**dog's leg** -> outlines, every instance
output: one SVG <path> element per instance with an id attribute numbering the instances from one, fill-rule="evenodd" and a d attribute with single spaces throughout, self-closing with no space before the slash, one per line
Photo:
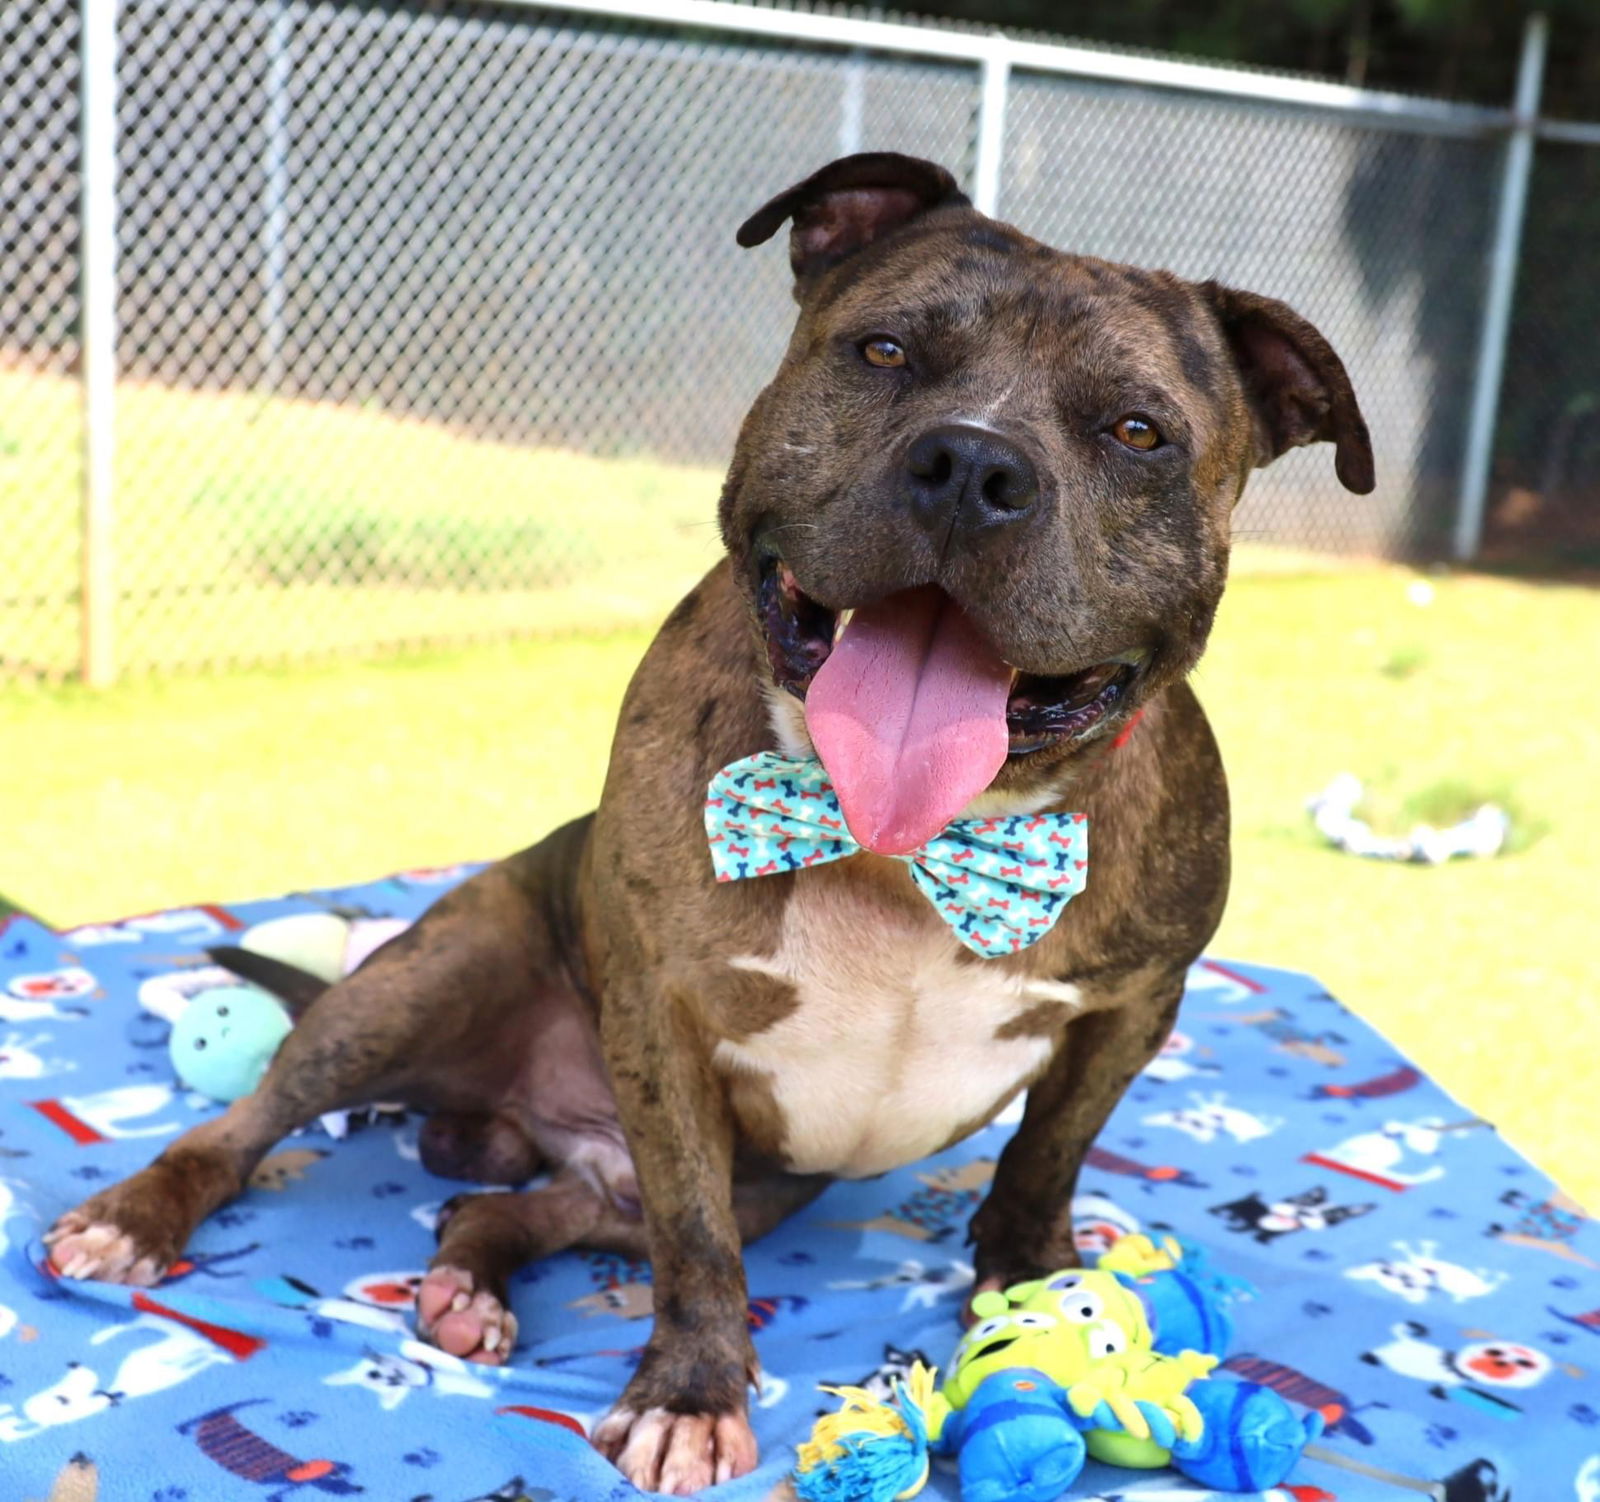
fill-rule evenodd
<path id="1" fill-rule="evenodd" d="M 486 1364 L 499 1364 L 508 1359 L 517 1337 L 517 1321 L 509 1306 L 507 1286 L 511 1274 L 528 1261 L 574 1246 L 603 1223 L 623 1220 L 607 1199 L 571 1170 L 563 1170 L 545 1187 L 523 1193 L 462 1195 L 448 1203 L 439 1225 L 439 1246 L 417 1296 L 417 1334 L 452 1355 Z M 637 1254 L 643 1255 L 642 1226 L 632 1223 Z"/>
<path id="2" fill-rule="evenodd" d="M 443 898 L 412 928 L 381 948 L 354 974 L 319 997 L 287 1038 L 257 1090 L 173 1142 L 152 1165 L 63 1215 L 47 1235 L 53 1265 L 66 1276 L 151 1285 L 161 1278 L 203 1218 L 241 1192 L 260 1159 L 282 1137 L 327 1111 L 389 1098 L 427 1107 L 480 1108 L 514 1074 L 525 1039 L 519 1031 L 549 958 L 548 926 L 515 867 L 527 854 L 490 869 Z"/>
<path id="3" fill-rule="evenodd" d="M 749 1385 L 759 1372 L 747 1320 L 748 1302 L 733 1188 L 735 1126 L 725 1093 L 711 1070 L 704 1038 L 694 1020 L 706 998 L 662 986 L 652 994 L 608 995 L 601 1029 L 619 1111 L 636 1168 L 652 1266 L 654 1326 L 639 1365 L 621 1397 L 593 1434 L 594 1444 L 640 1489 L 686 1495 L 753 1470 L 758 1453 L 747 1415 Z M 634 973 L 648 975 L 651 968 L 641 955 Z"/>
<path id="4" fill-rule="evenodd" d="M 527 1262 L 578 1245 L 644 1259 L 650 1255 L 642 1221 L 623 1212 L 578 1173 L 565 1169 L 543 1188 L 524 1193 L 463 1195 L 450 1202 L 439 1225 L 439 1247 L 417 1296 L 418 1333 L 451 1354 L 487 1365 L 508 1360 L 519 1328 L 509 1305 L 507 1286 L 512 1273 Z M 829 1181 L 824 1177 L 777 1174 L 734 1187 L 734 1214 L 741 1242 L 754 1241 L 818 1195 Z"/>
<path id="5" fill-rule="evenodd" d="M 1023 1122 L 1000 1156 L 989 1195 L 972 1220 L 969 1235 L 976 1244 L 974 1291 L 1000 1287 L 1081 1263 L 1073 1239 L 1071 1203 L 1084 1157 L 1133 1079 L 1158 1052 L 1172 1030 L 1183 989 L 1182 971 L 1123 985 L 1105 1006 L 1073 1021 L 1045 1074 L 1030 1087 Z"/>

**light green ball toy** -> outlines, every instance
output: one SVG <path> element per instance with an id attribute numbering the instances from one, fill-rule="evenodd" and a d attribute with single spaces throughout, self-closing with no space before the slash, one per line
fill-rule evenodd
<path id="1" fill-rule="evenodd" d="M 293 1024 L 288 1011 L 270 994 L 254 986 L 230 985 L 207 990 L 196 995 L 172 1027 L 168 1051 L 175 1072 L 186 1087 L 213 1100 L 230 1103 L 254 1091 Z"/>

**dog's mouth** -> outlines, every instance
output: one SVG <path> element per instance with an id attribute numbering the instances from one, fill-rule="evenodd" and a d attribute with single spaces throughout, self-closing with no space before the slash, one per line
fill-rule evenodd
<path id="1" fill-rule="evenodd" d="M 1136 649 L 1063 676 L 1024 673 L 1005 662 L 952 598 L 933 585 L 906 590 L 859 610 L 833 611 L 807 595 L 784 560 L 769 555 L 760 566 L 756 597 L 775 685 L 805 702 L 809 732 L 839 794 L 853 836 L 866 847 L 887 854 L 905 853 L 926 841 L 989 784 L 1005 762 L 1090 733 L 1128 697 L 1148 657 Z"/>

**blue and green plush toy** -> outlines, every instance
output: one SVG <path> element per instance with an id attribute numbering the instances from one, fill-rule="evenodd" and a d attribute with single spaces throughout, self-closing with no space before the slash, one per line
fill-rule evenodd
<path id="1" fill-rule="evenodd" d="M 794 1487 L 802 1502 L 884 1502 L 916 1496 L 926 1482 L 931 1456 L 951 1457 L 958 1466 L 962 1502 L 1057 1502 L 1090 1458 L 1134 1469 L 1172 1468 L 1215 1491 L 1253 1491 L 1281 1484 L 1322 1429 L 1319 1416 L 1300 1418 L 1279 1395 L 1259 1385 L 1210 1376 L 1232 1334 L 1227 1304 L 1240 1285 L 1212 1269 L 1198 1249 L 1169 1239 L 1158 1245 L 1143 1236 L 1124 1238 L 1090 1271 L 1075 1270 L 973 1297 L 975 1323 L 958 1344 L 941 1387 L 920 1363 L 887 1404 L 854 1387 L 835 1390 L 845 1406 L 819 1421 L 799 1455 Z"/>
<path id="2" fill-rule="evenodd" d="M 255 986 L 240 984 L 215 987 L 197 994 L 173 1024 L 168 1044 L 169 1057 L 179 1078 L 187 1088 L 220 1102 L 231 1102 L 253 1092 L 294 1023 L 286 1007 L 267 992 Z"/>
<path id="3" fill-rule="evenodd" d="M 254 1091 L 297 1019 L 322 991 L 357 967 L 373 951 L 408 925 L 391 919 L 351 919 L 329 911 L 283 916 L 257 925 L 242 934 L 236 944 L 207 951 L 228 975 L 182 999 L 168 996 L 158 1010 L 173 1024 L 167 1048 L 175 1073 L 186 1088 L 226 1104 Z"/>

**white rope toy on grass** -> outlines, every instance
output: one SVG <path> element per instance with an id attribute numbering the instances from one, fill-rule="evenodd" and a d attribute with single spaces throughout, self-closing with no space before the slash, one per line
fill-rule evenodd
<path id="1" fill-rule="evenodd" d="M 1389 836 L 1376 833 L 1367 822 L 1354 815 L 1365 793 L 1360 779 L 1348 772 L 1339 774 L 1324 790 L 1308 800 L 1307 805 L 1319 832 L 1335 847 L 1356 855 L 1437 866 L 1455 857 L 1489 858 L 1501 853 L 1512 824 L 1506 812 L 1492 803 L 1483 804 L 1467 818 L 1445 829 L 1418 823 L 1407 835 Z"/>

